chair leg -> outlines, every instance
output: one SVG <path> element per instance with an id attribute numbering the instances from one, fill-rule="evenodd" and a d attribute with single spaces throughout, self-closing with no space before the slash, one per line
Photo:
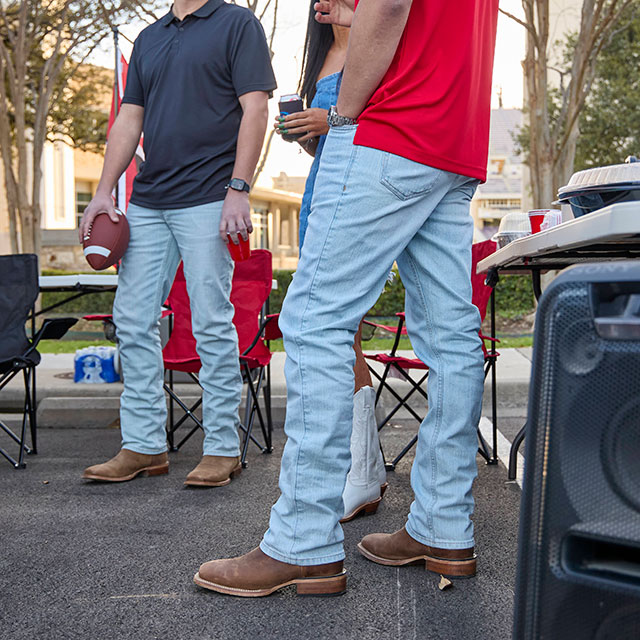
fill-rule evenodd
<path id="1" fill-rule="evenodd" d="M 178 450 L 175 444 L 174 434 L 177 427 L 175 427 L 174 404 L 173 398 L 170 393 L 169 398 L 169 425 L 167 431 L 167 438 L 169 451 L 174 452 Z M 173 392 L 174 386 L 174 374 L 173 370 L 169 370 L 169 387 Z"/>
<path id="2" fill-rule="evenodd" d="M 31 439 L 31 453 L 35 455 L 37 454 L 37 428 L 36 417 L 37 399 L 36 394 L 37 390 L 36 385 L 36 368 L 34 367 L 24 371 L 25 387 L 26 396 L 29 397 L 29 418 Z M 29 396 L 29 388 L 30 386 L 31 395 Z"/>
<path id="3" fill-rule="evenodd" d="M 370 372 L 378 379 L 380 383 L 377 390 L 376 394 L 375 405 L 377 406 L 379 400 L 381 396 L 382 391 L 387 379 L 391 364 L 386 364 L 382 376 L 379 375 L 372 367 L 368 365 Z"/>
<path id="4" fill-rule="evenodd" d="M 399 402 L 378 426 L 379 432 L 399 410 L 404 406 L 414 419 L 421 423 L 423 419 L 410 407 L 406 404 L 409 399 L 415 392 L 417 388 L 413 388 L 403 397 L 396 393 L 394 389 L 387 383 L 382 381 L 382 379 L 376 372 L 372 370 L 372 374 L 380 381 L 379 387 L 379 391 L 384 388 Z M 418 384 L 422 384 L 426 378 L 425 374 Z M 378 402 L 376 401 L 376 407 Z"/>
<path id="5" fill-rule="evenodd" d="M 517 462 L 518 464 L 517 456 L 521 445 L 525 437 L 527 424 L 525 424 L 518 433 L 515 438 L 510 449 L 509 462 L 508 477 L 510 481 L 516 480 L 517 474 Z"/>
<path id="6" fill-rule="evenodd" d="M 24 459 L 25 454 L 35 453 L 34 449 L 29 447 L 26 443 L 27 425 L 29 421 L 32 439 L 34 437 L 35 419 L 35 412 L 32 404 L 33 398 L 31 386 L 33 367 L 31 370 L 23 369 L 25 392 L 20 433 L 19 437 L 4 423 L 0 420 L 0 430 L 6 434 L 9 438 L 19 446 L 19 452 L 17 460 L 6 449 L 0 448 L 0 455 L 7 459 L 15 469 L 24 469 L 26 466 Z M 0 383 L 0 388 L 4 388 L 20 371 L 15 371 L 3 377 Z"/>
<path id="7" fill-rule="evenodd" d="M 394 471 L 397 465 L 408 452 L 414 447 L 418 440 L 417 434 L 404 448 L 396 457 L 391 463 L 387 463 L 385 466 L 388 470 Z"/>
<path id="8" fill-rule="evenodd" d="M 269 441 L 268 428 L 262 413 L 259 402 L 260 392 L 264 384 L 265 374 L 264 368 L 261 368 L 254 388 L 251 393 L 253 399 L 252 406 L 252 410 L 257 416 L 259 421 L 265 444 L 265 449 L 263 453 L 267 452 Z"/>
<path id="9" fill-rule="evenodd" d="M 263 394 L 265 405 L 267 424 L 267 433 L 268 435 L 267 450 L 268 454 L 273 452 L 272 440 L 273 436 L 273 421 L 272 416 L 271 393 L 271 375 L 270 364 L 267 364 L 267 370 L 266 383 L 263 389 Z"/>
<path id="10" fill-rule="evenodd" d="M 478 428 L 477 432 L 479 443 L 478 452 L 488 465 L 494 464 L 492 460 L 488 445 L 482 434 Z"/>
<path id="11" fill-rule="evenodd" d="M 248 450 L 249 438 L 261 449 L 262 453 L 267 453 L 269 448 L 266 426 L 259 406 L 259 393 L 263 378 L 264 373 L 264 369 L 261 369 L 255 387 L 251 375 L 251 370 L 247 364 L 243 362 L 243 367 L 247 383 L 247 395 L 245 413 L 245 424 L 243 428 L 245 435 L 242 450 L 241 463 L 244 469 L 247 466 L 246 457 Z M 258 417 L 265 442 L 265 447 L 261 446 L 253 436 L 252 432 L 256 414 Z"/>
<path id="12" fill-rule="evenodd" d="M 173 434 L 187 419 L 191 419 L 196 424 L 191 430 L 177 445 L 173 444 L 171 450 L 175 451 L 179 450 L 186 441 L 199 429 L 204 430 L 204 426 L 194 413 L 202 403 L 202 397 L 192 407 L 188 407 L 177 395 L 169 385 L 165 383 L 163 387 L 165 391 L 174 402 L 183 410 L 184 414 L 180 420 L 179 420 L 171 427 L 172 431 L 167 433 L 167 440 L 171 435 L 173 443 Z"/>

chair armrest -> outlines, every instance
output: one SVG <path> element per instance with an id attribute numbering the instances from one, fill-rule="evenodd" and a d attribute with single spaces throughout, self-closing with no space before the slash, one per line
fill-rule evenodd
<path id="1" fill-rule="evenodd" d="M 45 319 L 40 329 L 33 340 L 34 346 L 42 339 L 50 339 L 57 340 L 62 338 L 68 331 L 72 327 L 79 321 L 75 318 L 66 317 L 68 318 L 57 318 L 53 319 L 49 318 Z"/>
<path id="2" fill-rule="evenodd" d="M 263 323 L 264 336 L 265 340 L 274 340 L 279 339 L 283 337 L 278 324 L 279 314 L 271 314 L 267 315 Z"/>
<path id="3" fill-rule="evenodd" d="M 363 323 L 373 327 L 375 327 L 394 334 L 397 332 L 397 326 L 388 325 L 384 325 L 372 322 L 367 320 L 363 320 Z"/>
<path id="4" fill-rule="evenodd" d="M 281 338 L 282 334 L 279 329 L 277 322 L 280 314 L 272 314 L 265 317 L 265 318 L 261 324 L 257 333 L 249 347 L 239 355 L 243 356 L 247 356 L 258 343 L 260 339 L 271 340 Z"/>
<path id="5" fill-rule="evenodd" d="M 41 340 L 46 339 L 52 339 L 57 340 L 63 337 L 71 327 L 77 323 L 77 318 L 67 318 L 45 319 L 40 329 L 35 335 L 31 341 L 31 345 L 22 356 L 23 359 L 27 359 L 31 353 L 35 351 Z"/>

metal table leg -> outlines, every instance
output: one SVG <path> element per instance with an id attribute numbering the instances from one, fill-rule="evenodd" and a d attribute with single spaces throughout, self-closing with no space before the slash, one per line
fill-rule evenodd
<path id="1" fill-rule="evenodd" d="M 526 422 L 525 424 L 518 433 L 515 438 L 510 449 L 508 476 L 509 480 L 515 480 L 517 473 L 517 455 L 526 433 Z"/>

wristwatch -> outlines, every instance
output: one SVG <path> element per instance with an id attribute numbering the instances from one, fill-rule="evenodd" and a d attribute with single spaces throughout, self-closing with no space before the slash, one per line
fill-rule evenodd
<path id="1" fill-rule="evenodd" d="M 232 189 L 238 191 L 249 193 L 250 191 L 250 185 L 245 181 L 241 179 L 237 178 L 232 178 L 228 184 L 226 185 L 225 189 Z"/>
<path id="2" fill-rule="evenodd" d="M 343 116 L 338 114 L 336 106 L 331 106 L 327 119 L 327 121 L 330 127 L 340 127 L 345 126 L 352 125 L 356 124 L 356 119 Z"/>

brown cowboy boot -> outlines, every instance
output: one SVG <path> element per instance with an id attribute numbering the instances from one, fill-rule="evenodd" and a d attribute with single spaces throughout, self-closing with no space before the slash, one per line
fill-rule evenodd
<path id="1" fill-rule="evenodd" d="M 211 561 L 202 565 L 194 577 L 194 582 L 201 587 L 221 593 L 243 597 L 257 597 L 266 596 L 289 585 L 296 585 L 297 595 L 340 595 L 346 592 L 346 572 L 341 561 L 328 564 L 307 566 L 292 565 L 278 561 L 263 553 L 259 547 L 245 555 L 237 558 Z"/>
<path id="2" fill-rule="evenodd" d="M 141 454 L 126 449 L 122 449 L 117 455 L 107 462 L 86 468 L 82 477 L 89 480 L 108 482 L 122 482 L 130 480 L 138 475 L 151 476 L 167 474 L 169 469 L 168 454 L 164 453 L 153 455 Z"/>
<path id="3" fill-rule="evenodd" d="M 476 573 L 476 558 L 473 547 L 466 549 L 441 549 L 425 545 L 415 540 L 403 528 L 392 534 L 371 534 L 364 537 L 357 547 L 361 554 L 368 559 L 379 564 L 390 566 L 401 566 L 424 562 L 426 570 L 439 574 L 451 577 L 473 577 Z"/>
<path id="4" fill-rule="evenodd" d="M 235 457 L 212 456 L 204 455 L 200 463 L 188 475 L 184 484 L 190 486 L 217 487 L 229 484 L 233 478 L 240 474 L 242 469 L 239 456 Z"/>

